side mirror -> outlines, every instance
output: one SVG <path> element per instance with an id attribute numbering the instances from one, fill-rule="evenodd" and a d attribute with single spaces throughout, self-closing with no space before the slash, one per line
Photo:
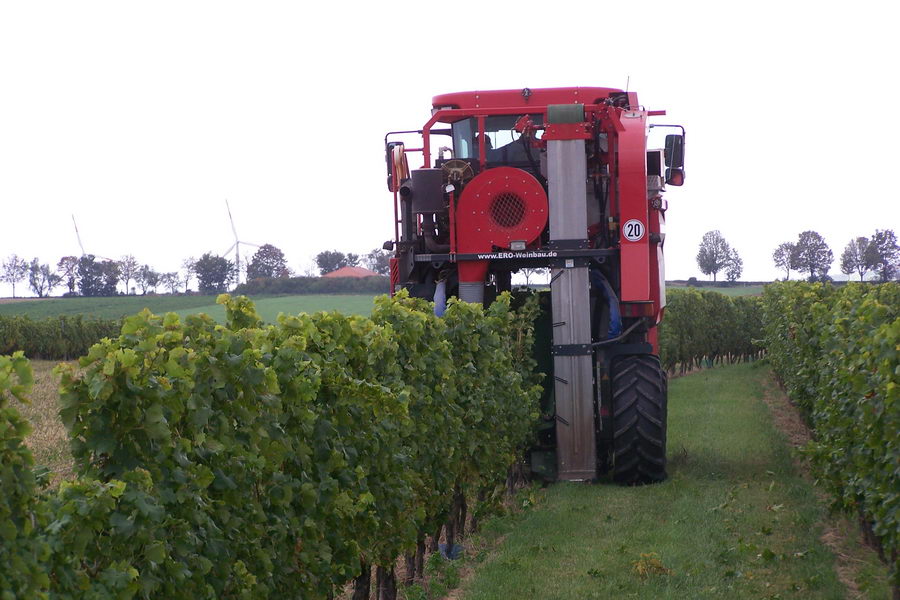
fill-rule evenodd
<path id="1" fill-rule="evenodd" d="M 684 165 L 684 139 L 683 135 L 671 134 L 666 136 L 665 141 L 665 165 L 674 169 L 681 169 Z M 681 184 L 672 184 L 676 186 Z"/>
<path id="2" fill-rule="evenodd" d="M 685 176 L 684 170 L 681 168 L 667 168 L 665 172 L 665 181 L 667 185 L 682 186 L 684 182 Z"/>

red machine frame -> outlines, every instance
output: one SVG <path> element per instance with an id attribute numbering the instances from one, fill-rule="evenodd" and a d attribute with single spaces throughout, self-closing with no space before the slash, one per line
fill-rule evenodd
<path id="1" fill-rule="evenodd" d="M 473 118 L 477 119 L 480 142 L 478 155 L 481 172 L 486 171 L 487 159 L 484 143 L 485 119 L 490 116 L 545 113 L 549 105 L 583 104 L 585 121 L 581 123 L 545 125 L 542 141 L 553 139 L 589 139 L 599 131 L 606 134 L 610 144 L 607 160 L 614 195 L 611 199 L 612 212 L 618 216 L 617 226 L 620 272 L 629 274 L 622 278 L 620 294 L 622 316 L 653 316 L 658 323 L 664 310 L 660 277 L 654 276 L 662 267 L 657 247 L 664 238 L 662 230 L 664 206 L 654 206 L 648 200 L 645 138 L 648 117 L 666 115 L 665 111 L 648 111 L 639 105 L 636 93 L 613 88 L 595 87 L 460 92 L 434 96 L 432 116 L 419 131 L 394 133 L 420 133 L 423 146 L 404 150 L 423 153 L 423 169 L 431 165 L 431 132 L 437 123 L 451 124 L 462 119 Z M 395 243 L 400 240 L 399 182 L 401 178 L 394 165 L 392 172 L 395 222 Z M 458 218 L 451 209 L 451 260 L 459 261 L 472 260 L 459 256 Z M 644 231 L 636 240 L 626 235 L 623 224 L 636 221 Z M 649 333 L 654 352 L 658 352 L 657 334 L 654 328 Z M 392 280 L 392 291 L 402 282 Z M 619 98 L 618 102 L 610 102 L 613 97 Z M 400 274 L 396 267 L 391 273 Z"/>

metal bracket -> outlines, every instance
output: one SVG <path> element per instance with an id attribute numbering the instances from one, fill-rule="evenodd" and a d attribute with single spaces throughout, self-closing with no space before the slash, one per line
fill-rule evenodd
<path id="1" fill-rule="evenodd" d="M 588 140 L 592 138 L 590 123 L 549 123 L 546 125 L 542 140 L 568 140 L 581 139 Z"/>
<path id="2" fill-rule="evenodd" d="M 587 239 L 558 239 L 554 240 L 551 240 L 547 243 L 546 248 L 554 250 L 579 250 L 588 249 L 590 246 L 590 241 Z"/>
<path id="3" fill-rule="evenodd" d="M 551 348 L 551 355 L 556 356 L 578 356 L 591 355 L 593 351 L 590 343 L 586 344 L 575 344 L 553 345 Z"/>
<path id="4" fill-rule="evenodd" d="M 549 265 L 553 268 L 563 269 L 588 267 L 593 260 L 589 257 L 577 257 L 573 258 L 565 258 L 553 259 L 549 261 Z"/>

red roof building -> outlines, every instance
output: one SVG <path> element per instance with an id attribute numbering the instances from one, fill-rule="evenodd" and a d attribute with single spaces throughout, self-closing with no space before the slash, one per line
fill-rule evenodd
<path id="1" fill-rule="evenodd" d="M 376 272 L 362 267 L 354 266 L 346 266 L 323 275 L 322 278 L 364 278 L 380 275 Z"/>

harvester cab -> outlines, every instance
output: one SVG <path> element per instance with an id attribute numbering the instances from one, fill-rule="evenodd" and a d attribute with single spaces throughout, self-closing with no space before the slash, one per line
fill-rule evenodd
<path id="1" fill-rule="evenodd" d="M 530 456 L 532 472 L 551 480 L 595 480 L 609 469 L 615 481 L 625 484 L 652 483 L 666 478 L 666 379 L 658 358 L 657 326 L 666 307 L 663 254 L 666 202 L 662 196 L 666 185 L 682 185 L 684 178 L 684 130 L 679 126 L 648 124 L 648 118 L 666 113 L 642 108 L 635 93 L 612 88 L 585 87 L 464 92 L 434 96 L 431 117 L 419 131 L 390 132 L 385 138 L 388 186 L 394 197 L 395 238 L 384 246 L 396 252 L 391 261 L 391 292 L 405 288 L 413 295 L 435 301 L 437 313 L 450 295 L 468 302 L 489 303 L 498 293 L 512 289 L 512 274 L 521 269 L 550 268 L 550 291 L 541 295 L 543 312 L 538 324 L 536 357 L 547 375 L 542 409 L 547 417 Z M 678 131 L 665 137 L 665 148 L 648 150 L 646 141 L 651 127 L 670 127 Z M 422 168 L 409 169 L 409 153 L 422 153 Z M 415 147 L 407 148 L 400 136 L 417 135 Z M 446 139 L 434 153 L 432 139 Z"/>

